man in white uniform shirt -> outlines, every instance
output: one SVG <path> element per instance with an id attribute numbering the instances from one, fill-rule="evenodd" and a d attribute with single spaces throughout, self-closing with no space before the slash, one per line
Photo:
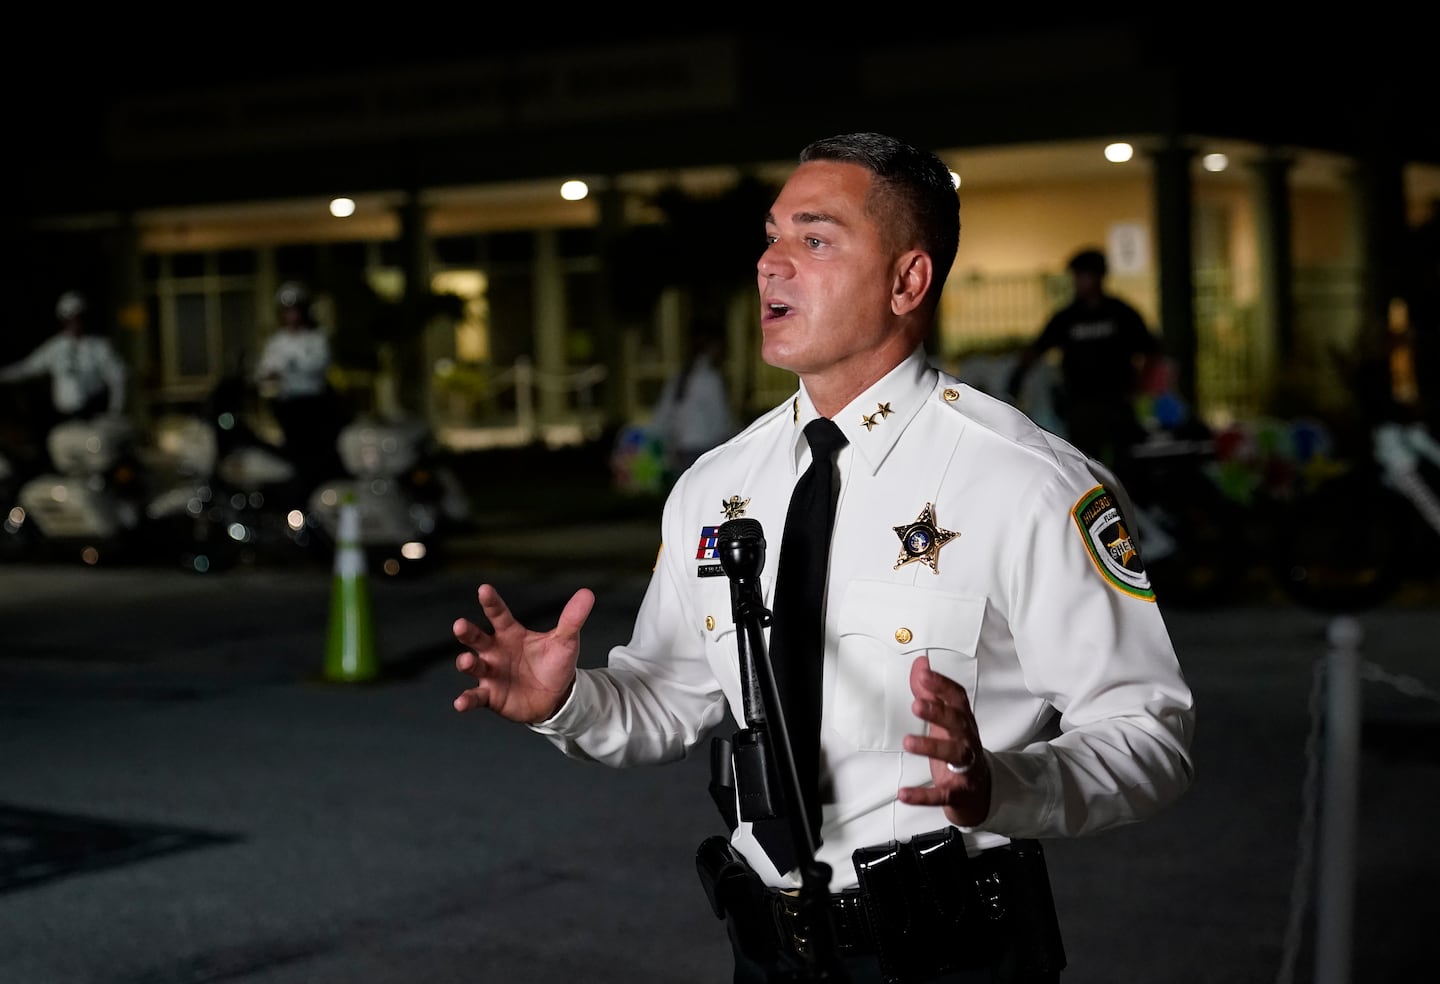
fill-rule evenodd
<path id="1" fill-rule="evenodd" d="M 282 432 L 284 451 L 309 484 L 339 474 L 337 441 L 339 426 L 333 391 L 327 379 L 332 360 L 328 332 L 315 320 L 309 288 L 296 281 L 286 281 L 276 292 L 281 325 L 268 337 L 255 368 L 255 377 L 262 393 L 270 398 L 271 411 Z"/>
<path id="2" fill-rule="evenodd" d="M 732 592 L 716 548 L 727 520 L 752 519 L 779 545 L 792 491 L 811 461 L 807 424 L 829 417 L 844 439 L 833 468 L 838 487 L 825 590 L 816 869 L 776 867 L 742 805 L 729 836 L 696 855 L 713 907 L 729 921 L 738 981 L 794 980 L 819 967 L 846 981 L 1057 981 L 1065 960 L 1038 841 L 1096 833 L 1151 816 L 1176 800 L 1192 782 L 1193 700 L 1123 515 L 1123 496 L 1085 456 L 1017 411 L 933 369 L 922 346 L 959 243 L 958 201 L 947 166 L 935 156 L 879 134 L 850 134 L 807 146 L 766 219 L 767 247 L 757 262 L 763 359 L 800 377 L 798 392 L 696 462 L 676 483 L 663 509 L 661 551 L 630 642 L 612 649 L 607 668 L 577 669 L 580 632 L 595 600 L 588 588 L 577 591 L 548 633 L 519 625 L 490 583 L 477 590 L 489 630 L 459 618 L 457 669 L 475 679 L 454 701 L 460 712 L 481 706 L 533 728 L 568 755 L 620 767 L 674 761 L 690 752 L 730 711 L 746 727 Z M 829 869 L 829 892 L 819 908 L 803 908 L 807 871 Z M 771 605 L 784 560 L 758 574 L 764 604 Z"/>
<path id="3" fill-rule="evenodd" d="M 60 329 L 22 360 L 0 369 L 0 382 L 11 382 L 47 375 L 51 377 L 52 404 L 55 415 L 62 420 L 88 417 L 103 413 L 123 413 L 126 397 L 127 367 L 108 338 L 88 332 L 88 303 L 84 295 L 76 291 L 67 291 L 58 298 L 55 313 L 60 323 Z"/>
<path id="4" fill-rule="evenodd" d="M 48 375 L 50 379 L 50 406 L 34 413 L 28 425 L 49 467 L 55 467 L 49 447 L 50 435 L 57 424 L 101 417 L 128 434 L 129 422 L 121 419 L 127 399 L 128 367 L 108 337 L 90 331 L 88 299 L 82 292 L 70 290 L 61 294 L 54 309 L 60 328 L 24 358 L 0 370 L 0 383 L 18 382 Z"/>

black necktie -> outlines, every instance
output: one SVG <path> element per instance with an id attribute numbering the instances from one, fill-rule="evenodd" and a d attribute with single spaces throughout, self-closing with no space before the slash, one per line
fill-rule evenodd
<path id="1" fill-rule="evenodd" d="M 820 810 L 818 799 L 820 730 L 824 644 L 823 611 L 830 542 L 836 503 L 837 479 L 833 456 L 847 441 L 833 421 L 822 417 L 808 423 L 804 432 L 812 452 L 812 462 L 794 487 L 784 527 L 773 602 L 769 650 L 778 694 L 813 842 L 819 844 Z M 788 817 L 756 823 L 754 833 L 781 873 L 788 871 L 797 863 Z"/>

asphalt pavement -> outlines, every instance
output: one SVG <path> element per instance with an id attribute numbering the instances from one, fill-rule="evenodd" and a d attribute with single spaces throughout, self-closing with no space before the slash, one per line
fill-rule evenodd
<path id="1" fill-rule="evenodd" d="M 170 570 L 0 566 L 0 982 L 7 984 L 438 984 L 488 982 L 728 982 L 731 968 L 723 927 L 709 915 L 693 866 L 694 847 L 720 827 L 707 796 L 705 755 L 666 767 L 620 771 L 570 762 L 529 731 L 485 714 L 456 714 L 449 704 L 465 680 L 453 667 L 452 620 L 477 613 L 473 591 L 482 579 L 495 582 L 524 620 L 546 626 L 576 586 L 594 587 L 599 601 L 586 631 L 584 663 L 597 666 L 626 637 L 655 553 L 656 512 L 642 500 L 625 509 L 577 498 L 549 517 L 490 509 L 439 570 L 400 582 L 366 575 L 382 674 L 371 683 L 333 683 L 323 674 L 333 578 L 327 569 L 254 567 L 203 577 Z M 1323 676 L 1336 617 L 1262 594 L 1216 608 L 1166 610 L 1197 703 L 1196 784 L 1177 805 L 1154 819 L 1087 839 L 1045 842 L 1069 963 L 1065 982 L 1298 982 L 1315 980 L 1317 890 L 1351 869 L 1344 857 L 1313 852 L 1326 771 Z M 1354 617 L 1361 634 L 1352 935 L 1356 983 L 1425 980 L 1440 858 L 1434 839 L 1440 817 L 1440 607 L 1423 589 Z"/>

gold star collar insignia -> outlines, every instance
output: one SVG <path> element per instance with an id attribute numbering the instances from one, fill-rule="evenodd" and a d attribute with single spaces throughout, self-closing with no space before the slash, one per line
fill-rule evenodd
<path id="1" fill-rule="evenodd" d="M 722 500 L 722 507 L 726 520 L 732 520 L 738 518 L 744 515 L 744 511 L 750 500 L 749 496 L 742 500 L 738 495 L 733 495 L 727 500 Z"/>
<path id="2" fill-rule="evenodd" d="M 875 426 L 894 412 L 888 402 L 877 403 L 877 410 L 871 414 L 865 415 L 862 414 L 861 421 L 868 431 L 872 430 Z"/>
<path id="3" fill-rule="evenodd" d="M 893 527 L 902 545 L 894 570 L 917 560 L 925 564 L 938 575 L 938 554 L 941 547 L 960 534 L 956 532 L 943 529 L 936 525 L 933 503 L 927 503 L 914 522 Z"/>

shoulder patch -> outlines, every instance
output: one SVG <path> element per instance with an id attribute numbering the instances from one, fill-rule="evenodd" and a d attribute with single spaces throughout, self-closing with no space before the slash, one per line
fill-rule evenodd
<path id="1" fill-rule="evenodd" d="M 1072 509 L 1072 517 L 1099 572 L 1115 588 L 1123 593 L 1143 600 L 1154 601 L 1155 597 L 1148 575 L 1144 569 L 1129 521 L 1122 515 L 1119 499 L 1102 485 L 1093 488 L 1080 498 Z"/>

